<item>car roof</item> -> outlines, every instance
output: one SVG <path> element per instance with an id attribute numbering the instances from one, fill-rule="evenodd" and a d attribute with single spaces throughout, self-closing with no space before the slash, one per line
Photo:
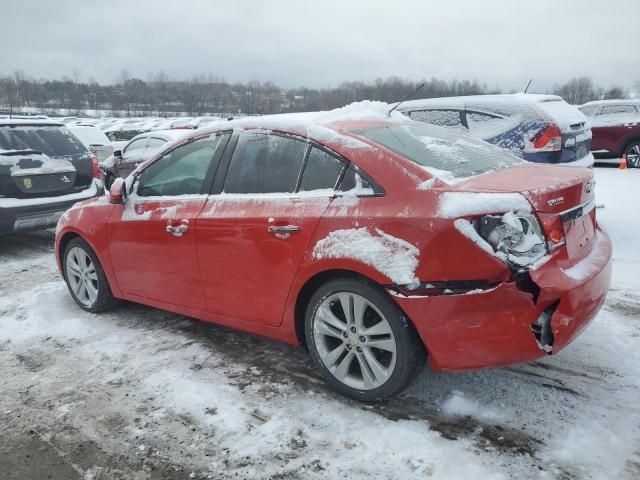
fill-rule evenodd
<path id="1" fill-rule="evenodd" d="M 536 94 L 514 93 L 516 94 L 501 94 L 477 95 L 450 97 L 440 97 L 424 99 L 412 100 L 404 102 L 398 106 L 398 110 L 403 111 L 408 111 L 416 109 L 432 107 L 440 107 L 463 108 L 470 103 L 489 106 L 494 105 L 509 105 L 507 104 L 530 105 L 539 104 L 545 102 L 563 101 L 561 97 L 556 95 Z"/>
<path id="2" fill-rule="evenodd" d="M 61 122 L 44 119 L 12 119 L 6 118 L 8 119 L 0 119 L 0 126 L 22 125 L 47 126 L 66 126 Z"/>
<path id="3" fill-rule="evenodd" d="M 587 102 L 579 107 L 589 106 L 612 105 L 640 105 L 640 99 L 608 99 L 606 100 L 599 100 Z"/>
<path id="4" fill-rule="evenodd" d="M 384 102 L 370 101 L 354 102 L 344 107 L 328 111 L 292 113 L 258 116 L 252 116 L 231 120 L 223 120 L 215 121 L 200 129 L 192 131 L 191 136 L 197 136 L 208 133 L 232 129 L 237 130 L 249 129 L 254 130 L 268 130 L 282 131 L 307 137 L 328 145 L 339 144 L 346 146 L 358 141 L 352 136 L 351 131 L 360 128 L 364 128 L 375 125 L 379 126 L 392 123 L 406 123 L 412 121 L 396 110 L 389 114 L 392 106 Z"/>
<path id="5" fill-rule="evenodd" d="M 139 134 L 132 138 L 129 142 L 131 142 L 138 139 L 152 137 L 162 138 L 168 141 L 181 139 L 187 137 L 191 133 L 195 131 L 190 129 L 170 129 L 166 130 L 158 130 L 146 132 Z"/>

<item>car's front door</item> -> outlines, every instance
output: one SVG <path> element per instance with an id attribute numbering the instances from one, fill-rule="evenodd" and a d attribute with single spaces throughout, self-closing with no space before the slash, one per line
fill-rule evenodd
<path id="1" fill-rule="evenodd" d="M 228 134 L 212 134 L 179 146 L 163 155 L 143 170 L 136 178 L 132 186 L 132 192 L 121 207 L 113 210 L 109 220 L 109 252 L 119 288 L 127 294 L 201 310 L 204 306 L 204 296 L 200 280 L 196 246 L 195 220 L 205 204 L 211 187 L 216 167 L 228 138 Z"/>
<path id="2" fill-rule="evenodd" d="M 117 176 L 124 178 L 128 176 L 136 167 L 141 161 L 142 155 L 146 150 L 149 137 L 145 137 L 134 140 L 128 144 L 126 146 L 123 150 L 120 158 L 117 164 Z"/>
<path id="3" fill-rule="evenodd" d="M 296 272 L 321 217 L 333 198 L 335 187 L 347 163 L 323 149 L 297 138 L 272 134 L 254 133 L 242 133 L 229 162 L 224 181 L 209 199 L 197 220 L 197 246 L 207 310 L 227 317 L 271 325 L 280 325 L 287 297 Z"/>

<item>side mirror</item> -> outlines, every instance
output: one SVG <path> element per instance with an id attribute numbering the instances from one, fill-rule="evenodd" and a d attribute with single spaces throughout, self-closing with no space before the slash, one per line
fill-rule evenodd
<path id="1" fill-rule="evenodd" d="M 109 195 L 109 202 L 112 204 L 124 204 L 126 200 L 126 187 L 124 179 L 119 177 L 115 179 L 110 188 Z"/>
<path id="2" fill-rule="evenodd" d="M 118 149 L 113 151 L 113 156 L 117 158 L 122 158 L 122 150 Z"/>

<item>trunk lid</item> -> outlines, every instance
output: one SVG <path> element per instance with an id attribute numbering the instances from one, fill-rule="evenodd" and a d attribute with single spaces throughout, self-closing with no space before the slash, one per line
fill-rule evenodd
<path id="1" fill-rule="evenodd" d="M 586 168 L 523 164 L 509 169 L 479 176 L 460 184 L 465 190 L 489 192 L 518 192 L 525 196 L 540 219 L 549 239 L 553 237 L 554 231 L 562 233 L 569 259 L 579 259 L 590 251 L 596 228 L 594 188 L 595 184 L 592 171 Z"/>
<path id="2" fill-rule="evenodd" d="M 71 193 L 88 188 L 93 180 L 93 172 L 91 155 L 88 149 L 65 127 L 59 124 L 37 121 L 17 121 L 0 125 L 0 194 L 7 196 L 53 195 Z"/>
<path id="3" fill-rule="evenodd" d="M 515 192 L 523 194 L 529 201 L 536 212 L 547 213 L 560 213 L 584 203 L 592 199 L 594 195 L 593 188 L 595 183 L 592 171 L 586 168 L 557 166 L 538 164 L 521 164 L 511 168 L 477 176 L 458 185 L 467 190 L 489 191 L 500 192 Z"/>
<path id="4" fill-rule="evenodd" d="M 76 180 L 76 168 L 70 160 L 53 159 L 39 152 L 30 150 L 22 151 L 0 151 L 0 189 L 9 196 L 15 195 L 20 196 L 62 194 L 72 193 Z"/>
<path id="5" fill-rule="evenodd" d="M 559 98 L 550 97 L 541 99 L 536 104 L 548 121 L 549 121 L 559 126 L 562 137 L 562 151 L 560 162 L 568 162 L 582 159 L 589 154 L 591 147 L 592 134 L 586 116 L 577 108 L 571 105 Z"/>

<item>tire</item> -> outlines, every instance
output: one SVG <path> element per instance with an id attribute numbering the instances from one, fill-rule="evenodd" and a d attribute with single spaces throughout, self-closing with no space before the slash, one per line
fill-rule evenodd
<path id="1" fill-rule="evenodd" d="M 626 146 L 624 152 L 626 156 L 627 162 L 627 166 L 630 168 L 640 168 L 640 140 L 633 140 Z"/>
<path id="2" fill-rule="evenodd" d="M 63 267 L 64 277 L 72 297 L 79 306 L 88 312 L 97 313 L 106 311 L 114 307 L 118 303 L 113 296 L 104 271 L 97 257 L 87 242 L 80 237 L 76 237 L 67 243 L 63 256 Z M 80 286 L 84 283 L 84 289 Z"/>
<path id="3" fill-rule="evenodd" d="M 306 343 L 314 364 L 321 372 L 326 381 L 336 390 L 345 396 L 364 402 L 379 402 L 394 396 L 406 388 L 425 363 L 425 351 L 417 333 L 408 319 L 401 310 L 379 286 L 358 277 L 347 277 L 329 281 L 318 288 L 311 298 L 306 310 L 305 323 Z M 343 304 L 351 313 L 348 319 Z"/>

